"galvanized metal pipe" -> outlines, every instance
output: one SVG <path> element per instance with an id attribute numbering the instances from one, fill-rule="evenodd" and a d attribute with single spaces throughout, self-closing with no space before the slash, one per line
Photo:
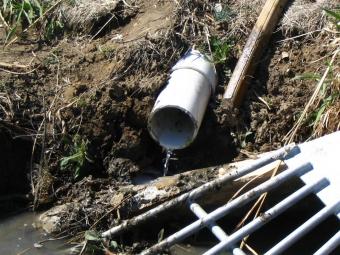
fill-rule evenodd
<path id="1" fill-rule="evenodd" d="M 157 253 L 170 246 L 184 239 L 194 233 L 198 230 L 204 228 L 209 222 L 218 220 L 234 209 L 242 206 L 248 202 L 258 197 L 262 194 L 278 186 L 288 179 L 294 176 L 299 176 L 313 169 L 312 165 L 309 163 L 305 163 L 295 168 L 286 170 L 275 177 L 263 183 L 250 191 L 239 197 L 238 197 L 225 205 L 218 208 L 212 212 L 207 216 L 201 219 L 196 221 L 184 228 L 157 244 L 145 251 L 140 254 L 153 254 Z"/>
<path id="2" fill-rule="evenodd" d="M 289 154 L 289 152 L 296 148 L 296 144 L 292 144 L 277 150 L 250 163 L 246 166 L 241 168 L 238 170 L 228 173 L 217 179 L 207 183 L 195 189 L 180 196 L 158 206 L 140 215 L 128 220 L 123 221 L 123 223 L 108 230 L 102 233 L 102 238 L 108 238 L 113 235 L 116 235 L 154 217 L 160 213 L 169 209 L 179 204 L 184 203 L 187 201 L 192 201 L 206 193 L 217 188 L 222 186 L 226 183 L 241 177 L 263 166 L 275 161 L 275 160 L 282 159 Z"/>
<path id="3" fill-rule="evenodd" d="M 282 253 L 283 251 L 289 247 L 303 236 L 332 214 L 335 214 L 339 212 L 340 208 L 340 201 L 336 201 L 333 205 L 327 206 L 325 207 L 307 221 L 295 230 L 281 241 L 268 251 L 264 254 L 267 255 L 274 255 Z"/>
<path id="4" fill-rule="evenodd" d="M 324 178 L 312 184 L 307 185 L 301 188 L 286 198 L 254 220 L 234 233 L 225 241 L 223 241 L 207 251 L 204 255 L 210 255 L 217 254 L 222 251 L 226 248 L 241 240 L 255 231 L 265 224 L 273 219 L 293 205 L 308 195 L 314 192 L 318 192 L 328 185 L 329 185 L 329 181 L 325 178 Z"/>
<path id="5" fill-rule="evenodd" d="M 224 232 L 222 228 L 217 225 L 216 222 L 212 221 L 211 221 L 208 226 L 211 232 L 221 241 L 229 240 L 228 239 L 228 235 Z M 200 219 L 207 217 L 208 214 L 205 211 L 199 204 L 195 203 L 191 203 L 190 206 L 191 211 Z M 232 250 L 233 255 L 246 255 L 240 248 L 230 247 L 232 248 L 228 250 Z"/>
<path id="6" fill-rule="evenodd" d="M 315 255 L 327 255 L 329 254 L 339 246 L 340 246 L 340 231 L 338 231 L 335 235 L 322 246 L 318 251 L 313 254 Z"/>

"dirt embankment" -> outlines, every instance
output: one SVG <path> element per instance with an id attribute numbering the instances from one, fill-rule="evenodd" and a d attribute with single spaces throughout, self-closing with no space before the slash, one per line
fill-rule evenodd
<path id="1" fill-rule="evenodd" d="M 129 197 L 134 194 L 120 191 L 131 184 L 134 177 L 142 173 L 154 176 L 160 176 L 164 155 L 161 148 L 150 138 L 146 126 L 148 115 L 158 94 L 166 84 L 170 68 L 188 48 L 195 47 L 215 57 L 219 80 L 215 97 L 210 103 L 197 140 L 187 149 L 176 152 L 170 166 L 170 174 L 221 164 L 250 156 L 259 151 L 267 151 L 281 146 L 286 142 L 285 137 L 296 121 L 313 92 L 318 79 L 315 75 L 322 75 L 333 52 L 340 45 L 331 30 L 322 30 L 329 25 L 319 6 L 315 2 L 305 26 L 283 19 L 272 39 L 257 69 L 241 109 L 230 111 L 221 104 L 224 89 L 264 1 L 203 1 L 138 1 L 109 3 L 96 1 L 97 8 L 90 8 L 81 0 L 78 7 L 63 3 L 56 8 L 53 13 L 64 20 L 65 35 L 47 44 L 32 30 L 25 38 L 21 38 L 0 53 L 0 60 L 15 65 L 11 68 L 2 68 L 0 74 L 0 120 L 25 130 L 25 140 L 14 139 L 12 128 L 0 125 L 0 138 L 5 140 L 4 153 L 0 153 L 1 168 L 24 172 L 33 194 L 35 208 L 57 205 L 71 205 L 64 208 L 62 224 L 58 230 L 76 234 L 91 227 L 102 230 L 118 222 L 116 214 L 106 215 L 114 208 L 123 208 L 121 218 L 129 217 Z M 306 121 L 294 138 L 298 142 L 303 141 L 316 134 L 313 125 Z M 288 8 L 291 20 L 299 20 L 302 16 L 291 10 L 301 7 L 306 1 L 297 1 L 300 5 L 293 5 Z M 333 115 L 334 121 L 324 128 L 321 133 L 336 131 L 338 122 Z M 11 165 L 16 156 L 25 159 L 19 163 Z M 18 63 L 30 66 L 24 70 L 15 67 Z M 33 144 L 35 153 L 30 164 Z M 313 73 L 313 78 L 304 78 Z M 112 197 L 119 199 L 112 202 Z"/>

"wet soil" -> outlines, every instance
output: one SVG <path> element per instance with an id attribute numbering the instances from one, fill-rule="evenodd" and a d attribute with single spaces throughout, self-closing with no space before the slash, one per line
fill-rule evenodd
<path id="1" fill-rule="evenodd" d="M 324 38 L 321 36 L 315 40 L 305 41 L 291 40 L 281 43 L 276 42 L 283 38 L 274 38 L 269 46 L 268 51 L 264 54 L 263 59 L 258 65 L 258 69 L 254 76 L 243 110 L 246 114 L 249 121 L 249 131 L 252 132 L 252 150 L 267 151 L 280 147 L 286 142 L 284 138 L 294 124 L 314 91 L 317 81 L 316 79 L 297 79 L 297 77 L 310 74 L 318 74 L 323 65 L 327 54 L 332 51 L 332 46 L 324 42 Z M 307 125 L 300 130 L 298 135 L 295 139 L 296 142 L 304 142 L 310 135 L 312 127 Z M 261 96 L 268 105 L 258 100 Z"/>

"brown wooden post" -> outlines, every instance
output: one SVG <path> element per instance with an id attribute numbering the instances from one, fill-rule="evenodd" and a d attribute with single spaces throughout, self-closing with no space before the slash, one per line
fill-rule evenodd
<path id="1" fill-rule="evenodd" d="M 270 37 L 287 2 L 287 0 L 267 0 L 247 41 L 242 54 L 239 59 L 224 95 L 224 99 L 230 102 L 232 107 L 238 107 L 240 106 L 247 88 L 247 80 L 252 75 L 259 60 L 264 50 Z"/>

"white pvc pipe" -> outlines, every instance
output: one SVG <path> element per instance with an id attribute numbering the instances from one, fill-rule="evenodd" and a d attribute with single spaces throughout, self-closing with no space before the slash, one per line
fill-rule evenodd
<path id="1" fill-rule="evenodd" d="M 213 63 L 197 50 L 190 50 L 180 59 L 172 69 L 172 72 L 166 88 L 162 91 L 158 97 L 150 115 L 148 123 L 148 128 L 151 135 L 161 146 L 169 150 L 180 149 L 188 146 L 195 138 L 198 132 L 210 97 L 214 92 L 216 85 L 216 71 Z"/>

